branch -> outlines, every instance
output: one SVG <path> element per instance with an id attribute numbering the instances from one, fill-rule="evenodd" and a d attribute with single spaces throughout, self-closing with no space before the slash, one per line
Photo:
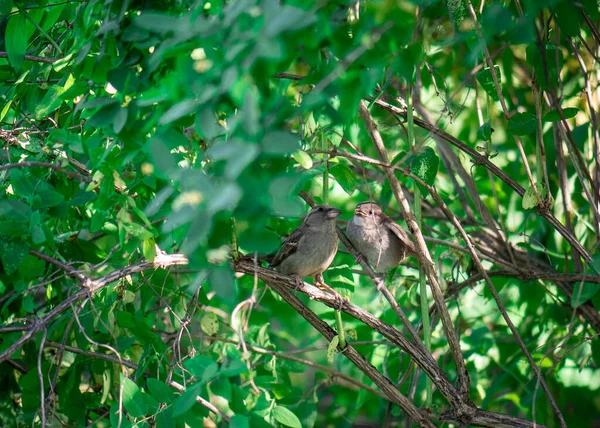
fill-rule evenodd
<path id="1" fill-rule="evenodd" d="M 340 309 L 340 302 L 331 294 L 326 293 L 309 284 L 303 282 L 300 288 L 293 277 L 280 274 L 272 270 L 255 266 L 253 262 L 241 259 L 234 263 L 234 270 L 249 274 L 256 275 L 275 291 L 330 342 L 338 334 L 326 322 L 321 319 L 302 302 L 289 288 L 297 288 L 306 294 L 312 299 L 320 301 L 330 307 L 342 310 L 354 317 L 358 311 L 370 316 L 379 324 L 384 325 L 379 320 L 347 301 L 343 302 Z M 402 408 L 417 425 L 423 427 L 436 427 L 424 412 L 416 408 L 410 400 L 398 391 L 394 384 L 366 360 L 361 354 L 349 344 L 341 352 L 350 360 L 378 386 L 386 395 L 389 399 Z M 396 331 L 397 339 L 401 341 L 408 347 L 416 351 L 414 345 L 406 340 L 401 334 Z M 427 356 L 419 355 L 420 361 L 427 360 Z M 445 376 L 438 367 L 438 373 Z M 429 359 L 429 368 L 433 365 Z M 393 330 L 391 326 L 386 327 Z M 448 380 L 448 385 L 452 387 Z"/>
<path id="2" fill-rule="evenodd" d="M 461 350 L 457 334 L 446 306 L 442 291 L 435 270 L 435 266 L 430 255 L 422 233 L 412 213 L 405 195 L 392 168 L 388 167 L 384 169 L 392 191 L 400 207 L 409 228 L 415 237 L 420 263 L 427 276 L 433 296 L 437 304 L 441 319 L 456 366 L 462 397 L 465 402 L 469 400 L 470 383 L 469 376 Z M 389 165 L 389 161 L 383 141 L 375 123 L 364 102 L 362 100 L 359 105 L 359 112 L 365 124 L 367 130 L 380 156 L 382 162 Z"/>
<path id="3" fill-rule="evenodd" d="M 436 190 L 417 177 L 412 174 L 408 174 L 415 180 L 425 187 L 430 193 L 432 197 L 450 220 L 458 231 L 466 243 L 473 262 L 482 276 L 498 307 L 501 314 L 517 343 L 526 357 L 537 378 L 545 392 L 550 403 L 562 424 L 566 427 L 563 416 L 551 392 L 544 379 L 540 370 L 526 346 L 513 322 L 510 318 L 492 282 L 474 249 L 474 246 L 470 238 L 458 220 L 442 200 Z"/>
<path id="4" fill-rule="evenodd" d="M 420 118 L 414 117 L 414 123 L 418 126 L 439 137 L 456 147 L 473 158 L 473 164 L 483 166 L 489 170 L 513 189 L 521 196 L 525 194 L 525 189 L 493 163 L 486 157 L 456 138 L 437 127 L 426 122 Z M 567 241 L 571 246 L 579 252 L 586 261 L 591 261 L 591 256 L 581 244 L 555 216 L 547 209 L 543 209 L 538 207 L 537 212 L 549 222 Z M 406 118 L 406 111 L 398 107 L 392 105 L 380 99 L 374 102 L 383 109 Z"/>
<path id="5" fill-rule="evenodd" d="M 51 58 L 43 57 L 28 55 L 24 55 L 23 59 L 28 61 L 32 61 L 46 63 L 53 63 L 59 60 L 56 58 Z M 0 58 L 8 58 L 8 56 L 7 52 L 0 52 Z"/>
<path id="6" fill-rule="evenodd" d="M 46 341 L 45 344 L 55 348 L 67 350 L 66 351 L 90 357 L 90 358 L 107 360 L 133 370 L 138 370 L 138 365 L 130 361 L 117 358 L 113 356 L 84 350 L 52 341 Z M 224 413 L 214 406 L 213 404 L 199 396 L 196 396 L 196 402 L 208 409 L 208 410 L 221 417 L 225 422 L 230 422 L 230 418 Z M 173 388 L 181 392 L 183 392 L 187 389 L 175 381 L 165 382 Z"/>
<path id="7" fill-rule="evenodd" d="M 58 304 L 44 316 L 22 326 L 17 326 L 11 325 L 0 328 L 0 332 L 13 331 L 25 331 L 24 335 L 15 342 L 3 352 L 0 355 L 0 362 L 4 361 L 24 344 L 30 340 L 33 335 L 47 328 L 50 322 L 71 307 L 75 302 L 92 294 L 109 284 L 130 275 L 152 269 L 162 268 L 163 269 L 169 266 L 188 265 L 188 261 L 183 255 L 179 254 L 169 255 L 158 253 L 154 262 L 145 261 L 113 271 L 108 274 L 96 279 L 85 278 L 82 282 L 83 288 Z M 61 263 L 55 260 L 54 264 Z"/>
<path id="8" fill-rule="evenodd" d="M 430 377 L 441 393 L 450 403 L 452 410 L 443 416 L 444 420 L 452 420 L 464 426 L 477 425 L 491 427 L 503 426 L 498 422 L 503 420 L 504 426 L 525 427 L 534 427 L 533 423 L 529 421 L 479 409 L 470 401 L 464 401 L 459 393 L 429 353 L 422 353 L 414 343 L 409 341 L 393 327 L 381 321 L 373 315 L 348 301 L 343 301 L 342 305 L 334 296 L 304 282 L 299 286 L 294 278 L 256 265 L 252 261 L 242 258 L 232 265 L 235 271 L 257 276 L 274 290 L 330 342 L 337 333 L 300 301 L 290 289 L 296 289 L 305 294 L 312 300 L 320 302 L 334 309 L 339 309 L 375 330 L 399 347 Z M 349 344 L 342 352 L 382 390 L 391 401 L 399 405 L 419 426 L 431 426 L 431 422 L 403 395 L 399 393 L 397 387 L 392 384 L 390 380 L 382 375 Z M 535 427 L 543 427 L 539 423 Z"/>
<path id="9" fill-rule="evenodd" d="M 10 170 L 15 168 L 40 167 L 49 168 L 65 174 L 70 177 L 88 183 L 92 181 L 91 177 L 87 177 L 80 174 L 76 172 L 69 171 L 56 164 L 44 162 L 26 161 L 28 162 L 22 162 L 4 165 L 0 165 L 0 171 Z"/>

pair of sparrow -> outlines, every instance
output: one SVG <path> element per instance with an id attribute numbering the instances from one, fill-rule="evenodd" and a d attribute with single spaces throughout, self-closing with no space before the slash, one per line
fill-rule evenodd
<path id="1" fill-rule="evenodd" d="M 299 277 L 314 277 L 315 285 L 330 289 L 323 282 L 322 273 L 329 267 L 335 256 L 338 246 L 338 238 L 336 230 L 336 218 L 342 213 L 339 209 L 326 205 L 321 205 L 313 208 L 305 218 L 303 224 L 291 233 L 271 262 L 272 266 L 282 273 Z M 346 230 L 349 239 L 355 247 L 377 272 L 384 272 L 396 266 L 407 256 L 415 253 L 415 248 L 407 233 L 381 210 L 376 203 L 366 202 L 357 205 L 352 218 L 347 224 Z"/>

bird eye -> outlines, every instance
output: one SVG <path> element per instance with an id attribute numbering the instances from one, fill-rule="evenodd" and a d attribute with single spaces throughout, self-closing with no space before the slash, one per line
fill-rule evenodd
<path id="1" fill-rule="evenodd" d="M 319 206 L 317 210 L 318 211 L 323 211 L 323 207 L 321 206 Z"/>
<path id="2" fill-rule="evenodd" d="M 371 209 L 369 212 L 369 215 L 372 215 L 373 213 L 373 212 Z"/>

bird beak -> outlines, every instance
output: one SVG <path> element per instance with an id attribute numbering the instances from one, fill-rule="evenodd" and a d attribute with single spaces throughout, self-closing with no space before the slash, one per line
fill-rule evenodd
<path id="1" fill-rule="evenodd" d="M 327 212 L 327 218 L 332 219 L 334 219 L 338 217 L 341 213 L 341 211 L 335 208 L 329 208 Z"/>
<path id="2" fill-rule="evenodd" d="M 355 215 L 363 217 L 367 217 L 367 213 L 365 212 L 360 208 L 356 208 L 354 212 Z"/>

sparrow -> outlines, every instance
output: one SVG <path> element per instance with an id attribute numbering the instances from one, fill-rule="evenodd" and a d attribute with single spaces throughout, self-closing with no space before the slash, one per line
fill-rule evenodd
<path id="1" fill-rule="evenodd" d="M 320 205 L 314 207 L 305 218 L 302 225 L 293 231 L 285 241 L 270 263 L 279 273 L 296 276 L 300 282 L 300 278 L 309 276 L 314 278 L 315 286 L 333 291 L 323 280 L 322 274 L 331 264 L 336 254 L 338 246 L 338 238 L 336 230 L 336 218 L 342 213 L 339 209 L 326 205 Z"/>
<path id="2" fill-rule="evenodd" d="M 365 202 L 357 205 L 352 218 L 347 224 L 346 230 L 348 237 L 357 250 L 367 259 L 376 272 L 383 273 L 399 264 L 405 257 L 416 254 L 415 247 L 405 230 L 388 217 L 376 203 Z"/>

